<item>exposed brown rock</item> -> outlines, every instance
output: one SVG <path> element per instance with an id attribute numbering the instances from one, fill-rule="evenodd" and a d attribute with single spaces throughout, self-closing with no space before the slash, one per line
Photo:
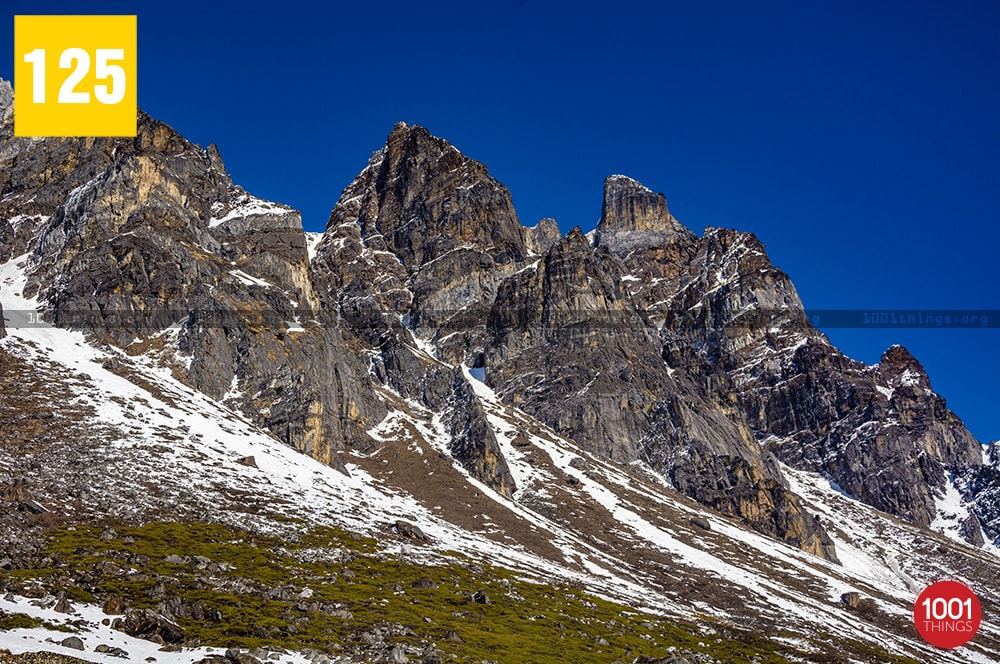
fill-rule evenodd
<path id="1" fill-rule="evenodd" d="M 534 227 L 529 227 L 525 229 L 525 242 L 528 253 L 536 255 L 544 255 L 557 242 L 561 239 L 561 232 L 555 219 L 549 218 L 544 218 L 537 223 Z"/>
<path id="2" fill-rule="evenodd" d="M 111 595 L 104 603 L 101 610 L 107 615 L 123 615 L 126 609 L 126 604 L 123 598 L 118 595 Z"/>
<path id="3" fill-rule="evenodd" d="M 57 139 L 33 141 L 12 138 L 0 145 L 0 163 L 9 158 L 11 168 L 0 168 L 5 205 L 21 214 L 18 228 L 7 234 L 2 254 L 16 255 L 33 246 L 26 268 L 32 275 L 24 294 L 46 301 L 55 324 L 84 329 L 125 347 L 181 323 L 173 350 L 192 359 L 181 372 L 184 379 L 213 398 L 222 399 L 234 385 L 241 387 L 238 405 L 281 440 L 332 465 L 340 466 L 339 453 L 348 445 L 370 446 L 365 429 L 386 412 L 363 377 L 367 369 L 350 346 L 355 342 L 333 326 L 304 322 L 324 319 L 314 288 L 299 213 L 284 206 L 256 200 L 231 183 L 215 147 L 204 150 L 187 142 L 168 126 L 141 114 L 136 139 Z M 299 320 L 302 332 L 286 331 Z"/>
<path id="4" fill-rule="evenodd" d="M 396 532 L 402 537 L 416 540 L 425 541 L 428 539 L 421 529 L 415 525 L 402 520 L 397 520 L 393 526 Z"/>
<path id="5" fill-rule="evenodd" d="M 636 249 L 650 247 L 659 247 L 681 239 L 690 239 L 695 236 L 670 214 L 664 195 L 655 193 L 638 182 L 624 175 L 612 175 L 605 179 L 602 212 L 595 236 L 595 246 L 604 246 L 617 255 L 624 255 Z"/>
<path id="6" fill-rule="evenodd" d="M 451 458 L 495 491 L 513 497 L 516 486 L 482 405 L 457 364 L 484 368 L 486 382 L 506 401 L 597 455 L 625 463 L 642 462 L 690 497 L 804 550 L 834 559 L 830 539 L 788 488 L 775 456 L 788 464 L 829 474 L 844 490 L 864 501 L 924 526 L 934 520 L 936 499 L 954 476 L 972 499 L 993 492 L 998 482 L 972 436 L 931 389 L 923 367 L 902 348 L 889 349 L 878 367 L 866 367 L 841 355 L 807 320 L 789 277 L 771 265 L 762 243 L 749 233 L 709 228 L 700 239 L 671 216 L 665 197 L 624 176 L 609 176 L 593 246 L 579 228 L 562 237 L 553 219 L 522 228 L 507 190 L 480 164 L 422 128 L 399 123 L 337 202 L 312 261 L 298 213 L 282 205 L 259 201 L 231 182 L 216 148 L 191 145 L 168 126 L 141 114 L 136 139 L 19 139 L 12 137 L 10 87 L 0 82 L 0 260 L 28 253 L 26 296 L 38 295 L 55 324 L 91 331 L 98 339 L 126 347 L 148 343 L 190 385 L 232 406 L 287 444 L 338 468 L 346 451 L 374 452 L 381 445 L 366 432 L 383 420 L 396 398 L 441 416 Z M 976 499 L 963 529 L 967 539 L 997 534 L 997 510 Z M 43 427 L 24 425 L 25 440 Z"/>
<path id="7" fill-rule="evenodd" d="M 456 373 L 453 394 L 448 406 L 451 414 L 449 427 L 452 438 L 450 446 L 452 455 L 475 477 L 501 494 L 511 498 L 516 487 L 492 428 L 487 420 L 484 409 L 468 383 L 463 379 L 461 373 Z"/>
<path id="8" fill-rule="evenodd" d="M 116 618 L 112 623 L 112 628 L 122 631 L 132 636 L 162 644 L 179 644 L 184 642 L 185 638 L 183 631 L 179 626 L 164 617 L 149 609 L 129 609 L 122 618 Z"/>

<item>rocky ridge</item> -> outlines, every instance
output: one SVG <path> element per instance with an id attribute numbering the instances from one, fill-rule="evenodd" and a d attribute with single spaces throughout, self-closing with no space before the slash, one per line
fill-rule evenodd
<path id="1" fill-rule="evenodd" d="M 789 277 L 771 265 L 761 243 L 749 234 L 710 228 L 700 238 L 671 216 L 665 197 L 624 176 L 609 176 L 593 244 L 576 228 L 562 238 L 550 219 L 529 230 L 520 224 L 508 191 L 482 166 L 421 127 L 399 124 L 338 201 L 311 261 L 297 212 L 255 198 L 232 183 L 214 146 L 203 150 L 143 114 L 136 139 L 15 139 L 4 109 L 1 253 L 8 258 L 27 252 L 30 269 L 24 295 L 44 303 L 54 324 L 86 329 L 126 349 L 135 344 L 161 355 L 185 381 L 210 396 L 233 404 L 281 440 L 339 468 L 348 450 L 371 452 L 382 444 L 368 433 L 392 410 L 392 394 L 441 414 L 452 435 L 451 455 L 474 476 L 508 496 L 517 489 L 507 463 L 459 366 L 482 367 L 486 382 L 506 401 L 594 453 L 623 463 L 643 462 L 688 496 L 815 554 L 835 558 L 825 533 L 787 488 L 777 461 L 828 474 L 857 498 L 921 525 L 930 525 L 949 479 L 983 465 L 980 448 L 902 350 L 891 349 L 881 366 L 868 369 L 843 357 L 807 322 Z M 973 542 L 984 541 L 971 513 L 962 529 Z M 874 471 L 891 468 L 890 483 Z"/>
<path id="2" fill-rule="evenodd" d="M 838 567 L 838 550 L 854 565 L 874 546 L 827 507 L 831 498 L 802 477 L 828 477 L 846 493 L 914 525 L 877 521 L 880 532 L 903 533 L 914 546 L 939 547 L 929 560 L 990 570 L 990 554 L 943 543 L 920 527 L 942 528 L 977 545 L 996 541 L 998 455 L 983 450 L 935 393 L 921 365 L 901 347 L 890 348 L 876 368 L 850 361 L 809 325 L 789 277 L 771 264 L 761 243 L 749 233 L 709 228 L 699 237 L 671 216 L 664 197 L 623 176 L 608 177 L 600 221 L 591 241 L 578 227 L 563 236 L 553 220 L 522 228 L 506 189 L 481 165 L 420 127 L 399 124 L 338 201 L 312 259 L 297 211 L 253 197 L 231 182 L 216 149 L 194 146 L 161 123 L 142 115 L 137 139 L 14 139 L 6 110 L 0 136 L 0 295 L 8 309 L 38 308 L 59 327 L 48 336 L 14 327 L 0 354 L 5 385 L 30 385 L 65 407 L 33 412 L 29 394 L 5 389 L 0 414 L 9 432 L 0 461 L 3 476 L 33 478 L 7 492 L 18 501 L 3 527 L 21 529 L 57 518 L 44 504 L 96 518 L 236 519 L 242 525 L 278 508 L 277 524 L 332 517 L 372 531 L 367 515 L 405 527 L 423 547 L 452 542 L 520 569 L 571 570 L 623 593 L 637 590 L 692 612 L 702 596 L 687 571 L 696 560 L 709 561 L 713 602 L 730 620 L 759 620 L 767 606 L 804 593 L 819 606 L 831 588 L 863 586 L 894 612 L 911 582 Z M 324 474 L 266 447 L 276 440 L 346 474 Z M 818 576 L 798 589 L 796 577 L 754 581 L 790 564 Z M 56 348 L 92 348 L 84 370 Z M 122 501 L 120 472 L 147 479 Z M 193 498 L 178 477 L 195 478 L 211 493 Z M 876 612 L 873 623 L 897 635 L 900 626 Z M 23 565 L 43 565 L 37 551 L 24 553 Z M 189 459 L 215 459 L 208 475 Z M 43 467 L 61 475 L 58 485 L 44 481 Z M 65 328 L 86 332 L 87 338 L 58 336 Z M 838 497 L 844 515 L 860 508 Z M 742 527 L 790 546 L 778 547 Z M 176 478 L 163 460 L 180 463 Z"/>
<path id="3" fill-rule="evenodd" d="M 310 323 L 317 309 L 300 215 L 287 207 L 259 200 L 233 185 L 213 145 L 204 150 L 187 142 L 169 127 L 141 113 L 136 139 L 14 139 L 9 121 L 0 129 L 6 137 L 0 152 L 3 176 L 0 216 L 5 217 L 0 253 L 8 258 L 27 253 L 30 276 L 23 295 L 40 299 L 53 324 L 87 330 L 126 349 L 135 343 L 159 349 L 184 379 L 213 398 L 238 401 L 246 413 L 285 442 L 335 465 L 345 445 L 364 445 L 365 428 L 384 414 L 368 383 L 355 379 L 368 369 L 353 363 L 352 341 L 334 327 Z"/>

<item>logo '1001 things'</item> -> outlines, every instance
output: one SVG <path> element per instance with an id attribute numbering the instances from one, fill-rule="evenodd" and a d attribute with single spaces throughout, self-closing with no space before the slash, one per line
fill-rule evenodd
<path id="1" fill-rule="evenodd" d="M 937 582 L 929 586 L 920 594 L 915 603 L 913 616 L 916 629 L 927 642 L 939 648 L 954 648 L 963 645 L 973 638 L 979 629 L 981 621 L 981 610 L 978 598 L 969 587 L 957 581 L 946 580 Z"/>

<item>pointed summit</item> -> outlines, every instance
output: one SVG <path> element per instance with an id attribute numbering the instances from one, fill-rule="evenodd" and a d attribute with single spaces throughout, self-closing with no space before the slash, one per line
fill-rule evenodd
<path id="1" fill-rule="evenodd" d="M 602 212 L 595 239 L 595 246 L 605 246 L 615 253 L 627 253 L 636 249 L 664 245 L 680 238 L 695 238 L 694 234 L 671 215 L 664 194 L 654 192 L 640 183 L 624 175 L 611 175 L 605 180 Z"/>
<path id="2" fill-rule="evenodd" d="M 375 240 L 410 268 L 422 265 L 463 246 L 494 255 L 498 262 L 516 261 L 526 255 L 524 230 L 519 221 L 507 189 L 488 174 L 486 166 L 465 156 L 446 140 L 434 136 L 424 127 L 399 122 L 394 126 L 383 149 L 377 152 L 368 165 L 345 190 L 330 219 L 328 229 L 347 223 L 358 222 L 365 240 Z"/>
<path id="3" fill-rule="evenodd" d="M 655 193 L 639 182 L 625 175 L 616 174 L 607 177 L 604 184 L 604 198 L 602 212 L 602 222 L 610 227 L 620 227 L 632 230 L 653 230 L 653 227 L 642 227 L 671 216 L 663 193 Z"/>
<path id="4" fill-rule="evenodd" d="M 879 365 L 879 373 L 888 380 L 891 386 L 896 387 L 900 386 L 919 387 L 927 390 L 931 389 L 929 379 L 923 366 L 904 346 L 896 344 L 892 346 L 883 353 Z"/>
<path id="5" fill-rule="evenodd" d="M 543 218 L 536 226 L 525 229 L 526 244 L 529 251 L 534 254 L 540 255 L 546 253 L 550 247 L 561 239 L 561 232 L 555 219 L 549 218 Z"/>

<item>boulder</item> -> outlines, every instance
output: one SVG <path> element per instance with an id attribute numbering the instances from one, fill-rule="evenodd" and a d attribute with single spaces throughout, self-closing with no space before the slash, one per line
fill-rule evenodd
<path id="1" fill-rule="evenodd" d="M 421 529 L 415 525 L 402 520 L 397 520 L 393 526 L 396 533 L 405 538 L 421 541 L 427 541 L 428 539 Z"/>
<path id="2" fill-rule="evenodd" d="M 71 636 L 60 641 L 60 645 L 64 647 L 71 648 L 77 650 L 83 651 L 85 648 L 83 641 L 79 637 L 75 636 Z"/>
<path id="3" fill-rule="evenodd" d="M 128 609 L 122 618 L 115 619 L 112 623 L 112 628 L 122 631 L 132 636 L 162 644 L 179 644 L 185 642 L 185 635 L 180 627 L 165 617 L 150 609 Z"/>

